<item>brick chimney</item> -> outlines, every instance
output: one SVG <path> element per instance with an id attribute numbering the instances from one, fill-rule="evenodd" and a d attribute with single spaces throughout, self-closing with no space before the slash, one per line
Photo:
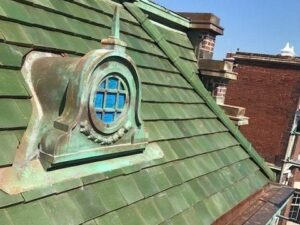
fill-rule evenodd
<path id="1" fill-rule="evenodd" d="M 248 117 L 245 117 L 245 108 L 237 106 L 227 105 L 225 103 L 226 93 L 229 80 L 237 80 L 237 73 L 233 72 L 234 62 L 228 59 L 220 61 L 221 60 L 213 60 L 213 55 L 216 37 L 218 35 L 223 35 L 224 30 L 220 25 L 220 19 L 214 15 L 209 13 L 178 13 L 190 20 L 190 26 L 187 33 L 192 44 L 198 61 L 198 66 L 200 74 L 199 79 L 201 79 L 204 85 L 214 98 L 217 104 L 221 106 L 230 119 L 232 119 L 237 126 L 245 125 L 248 124 Z"/>
<path id="2" fill-rule="evenodd" d="M 214 15 L 210 13 L 178 13 L 181 15 L 189 19 L 190 19 L 190 27 L 188 33 L 189 38 L 195 50 L 195 53 L 198 59 L 212 59 L 214 50 L 216 35 L 223 35 L 223 29 L 220 25 L 220 19 Z"/>

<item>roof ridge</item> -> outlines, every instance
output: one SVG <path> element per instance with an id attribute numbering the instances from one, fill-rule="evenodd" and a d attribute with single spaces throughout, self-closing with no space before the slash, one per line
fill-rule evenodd
<path id="1" fill-rule="evenodd" d="M 134 3 L 138 5 L 138 7 L 147 12 L 151 17 L 151 14 L 161 17 L 167 21 L 168 21 L 168 25 L 170 26 L 170 23 L 180 27 L 183 29 L 189 28 L 190 26 L 190 20 L 187 18 L 175 12 L 160 5 L 155 2 L 147 0 L 138 0 L 132 1 L 133 3 L 128 2 L 130 1 L 123 0 L 123 5 L 126 3 L 132 4 Z"/>
<path id="2" fill-rule="evenodd" d="M 246 139 L 238 129 L 226 116 L 219 106 L 215 102 L 208 91 L 205 88 L 195 72 L 190 70 L 185 63 L 181 63 L 181 59 L 176 53 L 169 45 L 164 36 L 150 21 L 148 18 L 140 8 L 132 3 L 123 2 L 124 7 L 133 15 L 149 35 L 158 45 L 174 65 L 191 85 L 193 87 L 197 94 L 201 96 L 205 101 L 211 110 L 216 114 L 218 118 L 228 129 L 231 134 L 236 138 L 243 148 L 249 155 L 253 160 L 262 170 L 269 179 L 275 180 L 275 175 L 255 150 L 252 146 L 250 142 Z"/>

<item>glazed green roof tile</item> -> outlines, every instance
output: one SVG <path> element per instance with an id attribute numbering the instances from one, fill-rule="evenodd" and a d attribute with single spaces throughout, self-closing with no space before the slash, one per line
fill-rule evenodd
<path id="1" fill-rule="evenodd" d="M 0 100 L 0 127 L 3 128 L 25 127 L 27 126 L 31 111 L 30 104 L 30 100 L 22 99 L 17 99 L 3 98 L 1 99 Z"/>
<path id="2" fill-rule="evenodd" d="M 15 67 L 20 68 L 21 66 L 23 56 L 30 51 L 30 49 L 13 45 L 3 44 L 5 43 L 0 43 L 0 50 L 2 54 L 0 56 L 0 65 L 4 67 Z M 3 36 L 0 36 L 0 39 L 5 40 Z"/>
<path id="3" fill-rule="evenodd" d="M 62 183 L 57 183 L 53 185 L 52 186 L 54 192 L 56 193 L 60 193 L 70 190 L 80 187 L 82 187 L 84 184 L 82 180 L 80 179 L 71 179 L 73 180 L 69 180 Z"/>
<path id="4" fill-rule="evenodd" d="M 101 183 L 93 185 L 93 190 L 96 192 L 98 192 L 97 196 L 99 197 L 104 206 L 107 210 L 108 212 L 125 206 L 127 205 L 126 200 L 119 189 L 115 181 L 114 180 L 112 181 L 105 181 Z"/>
<path id="5" fill-rule="evenodd" d="M 1 142 L 0 151 L 1 151 L 0 158 L 0 165 L 4 166 L 12 164 L 12 163 L 14 159 L 17 147 L 19 143 L 19 142 L 14 132 L 10 131 L 1 131 L 0 134 L 0 144 Z"/>
<path id="6" fill-rule="evenodd" d="M 199 84 L 197 62 L 192 45 L 186 33 L 161 25 L 158 16 L 156 22 L 143 17 L 145 12 L 138 9 L 136 3 L 118 3 L 107 0 L 84 1 L 38 0 L 16 1 L 4 0 L 0 5 L 0 23 L 1 29 L 0 42 L 0 168 L 12 166 L 18 146 L 22 139 L 31 114 L 31 95 L 20 70 L 24 61 L 24 57 L 32 50 L 62 54 L 66 57 L 81 56 L 94 49 L 101 48 L 100 40 L 109 36 L 112 23 L 112 16 L 116 5 L 120 6 L 121 28 L 121 39 L 128 44 L 127 52 L 136 64 L 142 84 L 142 95 L 141 114 L 146 132 L 149 136 L 149 143 L 163 152 L 163 158 L 140 164 L 134 164 L 83 177 L 66 180 L 11 196 L 0 191 L 0 221 L 8 225 L 31 224 L 59 225 L 63 224 L 114 225 L 197 224 L 209 224 L 270 182 L 267 176 L 270 176 L 265 164 L 257 155 L 243 136 L 231 126 L 222 111 L 211 102 L 207 92 Z M 64 167 L 57 171 L 48 173 L 64 173 Z M 179 20 L 174 14 L 170 13 L 174 18 L 173 23 Z M 162 35 L 161 41 L 154 35 Z M 141 23 L 140 18 L 145 18 L 145 23 Z M 74 165 L 73 170 L 80 168 Z"/>
<path id="7" fill-rule="evenodd" d="M 42 197 L 40 196 L 46 196 L 51 195 L 55 193 L 55 188 L 54 190 L 53 186 L 47 186 L 49 187 L 35 189 L 30 191 L 21 193 L 22 197 L 23 197 L 25 202 L 32 202 L 30 201 L 35 200 L 37 199 Z"/>
<path id="8" fill-rule="evenodd" d="M 3 224 L 10 225 L 14 225 L 13 223 L 8 216 L 7 212 L 5 211 L 7 210 L 0 210 L 0 215 L 1 221 Z"/>
<path id="9" fill-rule="evenodd" d="M 121 221 L 122 225 L 143 225 L 147 224 L 143 219 L 141 215 L 138 212 L 136 205 L 132 205 L 128 207 L 126 207 L 124 208 L 119 211 L 118 214 Z"/>
<path id="10" fill-rule="evenodd" d="M 115 179 L 114 182 L 118 187 L 123 197 L 126 201 L 128 205 L 132 204 L 132 203 L 140 200 L 144 198 L 144 197 L 140 191 L 133 178 L 134 177 L 122 177 L 122 176 Z"/>
<path id="11" fill-rule="evenodd" d="M 94 220 L 90 220 L 90 221 L 83 223 L 83 225 L 97 225 L 97 224 Z"/>
<path id="12" fill-rule="evenodd" d="M 68 193 L 64 193 L 59 195 L 55 195 L 42 199 L 38 201 L 40 205 L 39 207 L 47 214 L 47 218 L 50 222 L 51 220 L 50 224 L 56 225 L 63 224 L 79 224 L 84 222 L 80 206 L 76 204 L 76 200 L 73 200 Z M 29 213 L 27 216 L 33 219 L 34 219 L 34 216 Z"/>
<path id="13" fill-rule="evenodd" d="M 140 191 L 143 195 L 146 198 L 151 196 L 160 191 L 160 190 L 159 186 L 155 183 L 155 181 L 151 175 L 150 176 L 150 171 L 146 170 L 143 170 L 135 174 L 133 174 L 133 177 Z"/>
<path id="14" fill-rule="evenodd" d="M 147 222 L 145 223 L 151 225 L 160 224 L 164 219 L 161 214 L 161 213 L 157 208 L 154 203 L 153 198 L 149 198 L 144 201 L 137 203 L 136 208 L 143 219 L 143 220 Z"/>
<path id="15" fill-rule="evenodd" d="M 3 96 L 10 96 L 8 97 L 15 96 L 29 96 L 29 94 L 26 88 L 24 80 L 21 74 L 18 70 L 14 70 L 2 69 L 0 67 L 0 95 Z"/>
<path id="16" fill-rule="evenodd" d="M 5 193 L 1 191 L 0 192 L 0 208 L 6 207 L 12 205 L 19 203 L 24 202 L 24 200 L 21 194 L 17 194 L 15 195 L 9 196 Z"/>
<path id="17" fill-rule="evenodd" d="M 52 224 L 50 220 L 47 218 L 47 214 L 46 213 L 41 206 L 39 202 L 30 202 L 24 208 L 24 205 L 20 204 L 6 209 L 8 215 L 13 224 L 35 225 L 41 224 L 50 225 Z M 27 215 L 31 214 L 30 215 L 30 216 Z"/>
<path id="18" fill-rule="evenodd" d="M 76 189 L 68 192 L 69 197 L 74 203 L 78 208 L 78 213 L 80 213 L 84 221 L 87 221 L 100 216 L 104 214 L 108 211 L 110 211 L 104 206 L 105 202 L 103 202 L 99 195 L 96 195 L 97 191 L 93 186 L 87 186 L 81 189 Z M 110 209 L 111 210 L 115 208 Z"/>
<path id="19" fill-rule="evenodd" d="M 113 211 L 113 212 L 107 214 L 101 217 L 95 219 L 95 221 L 96 225 L 108 225 L 113 224 L 118 225 L 122 225 L 122 223 L 117 212 Z"/>

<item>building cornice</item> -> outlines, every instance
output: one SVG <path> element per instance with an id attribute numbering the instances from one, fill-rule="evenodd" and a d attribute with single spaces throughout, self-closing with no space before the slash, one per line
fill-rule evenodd
<path id="1" fill-rule="evenodd" d="M 300 57 L 289 57 L 277 55 L 260 54 L 256 53 L 241 52 L 237 52 L 235 53 L 228 53 L 227 56 L 228 59 L 234 59 L 236 63 L 247 62 L 255 62 L 261 64 L 266 64 L 270 65 L 271 64 L 279 66 L 289 66 L 300 67 Z"/>
<path id="2" fill-rule="evenodd" d="M 197 30 L 205 30 L 209 31 L 215 35 L 223 35 L 224 29 L 224 28 L 220 26 L 220 19 L 216 16 L 214 14 L 208 13 L 195 13 L 179 12 L 180 15 L 185 17 L 189 19 L 190 21 L 190 29 Z"/>

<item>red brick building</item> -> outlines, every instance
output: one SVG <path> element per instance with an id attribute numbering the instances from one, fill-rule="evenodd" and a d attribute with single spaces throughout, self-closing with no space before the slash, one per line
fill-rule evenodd
<path id="1" fill-rule="evenodd" d="M 226 103 L 232 105 L 243 105 L 246 109 L 246 116 L 250 117 L 250 121 L 248 126 L 241 126 L 241 130 L 254 146 L 257 150 L 277 173 L 278 177 L 282 183 L 288 184 L 299 189 L 300 185 L 299 161 L 300 157 L 300 142 L 297 135 L 300 130 L 299 124 L 300 110 L 299 112 L 300 84 L 300 57 L 289 56 L 284 53 L 285 48 L 281 55 L 271 55 L 241 52 L 231 53 L 227 55 L 227 60 L 232 60 L 235 64 L 235 70 L 238 74 L 238 80 L 228 84 L 226 99 Z M 300 221 L 300 195 L 295 215 L 286 215 Z"/>
<path id="2" fill-rule="evenodd" d="M 233 58 L 238 65 L 235 71 L 239 73 L 237 81 L 229 83 L 226 98 L 227 103 L 231 104 L 242 105 L 247 109 L 246 113 L 251 119 L 249 125 L 241 127 L 242 132 L 250 139 L 252 143 L 264 158 L 269 162 L 277 166 L 281 166 L 281 162 L 284 157 L 288 142 L 300 93 L 300 58 L 289 58 L 278 56 L 237 52 L 239 53 L 228 55 Z"/>

